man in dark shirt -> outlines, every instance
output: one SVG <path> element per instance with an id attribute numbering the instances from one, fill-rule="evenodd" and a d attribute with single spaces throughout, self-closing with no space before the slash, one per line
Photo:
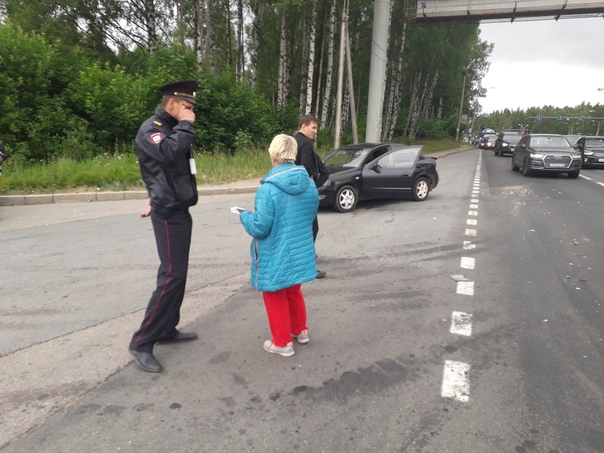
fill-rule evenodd
<path id="1" fill-rule="evenodd" d="M 326 167 L 318 154 L 314 151 L 313 141 L 316 137 L 318 128 L 318 124 L 317 119 L 310 115 L 304 115 L 299 119 L 298 130 L 294 136 L 298 145 L 298 149 L 297 156 L 295 161 L 296 165 L 303 165 L 306 169 L 309 175 L 319 189 L 327 180 L 329 175 Z M 319 230 L 318 221 L 316 216 L 313 222 L 313 237 L 315 241 Z M 317 278 L 322 278 L 327 275 L 324 271 L 317 270 Z"/>
<path id="2" fill-rule="evenodd" d="M 160 261 L 156 288 L 151 296 L 140 328 L 133 335 L 128 350 L 143 370 L 150 372 L 159 372 L 164 369 L 152 353 L 155 344 L 173 343 L 197 340 L 198 334 L 178 331 L 176 327 L 180 319 L 180 309 L 185 292 L 192 230 L 192 219 L 188 209 L 198 202 L 195 164 L 191 149 L 196 136 L 193 126 L 196 117 L 194 110 L 196 93 L 199 83 L 195 80 L 185 80 L 164 85 L 157 89 L 163 94 L 162 103 L 151 117 L 144 122 L 139 129 L 135 141 L 141 173 L 149 195 L 149 207 L 140 217 L 151 217 Z"/>

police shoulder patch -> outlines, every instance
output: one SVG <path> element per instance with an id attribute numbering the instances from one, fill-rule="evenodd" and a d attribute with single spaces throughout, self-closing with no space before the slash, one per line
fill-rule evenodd
<path id="1" fill-rule="evenodd" d="M 150 135 L 150 141 L 154 144 L 159 144 L 161 141 L 163 137 L 161 133 L 154 133 Z"/>

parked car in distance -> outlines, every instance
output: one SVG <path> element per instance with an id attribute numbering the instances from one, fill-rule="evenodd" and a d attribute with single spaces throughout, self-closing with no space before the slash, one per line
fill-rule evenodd
<path id="1" fill-rule="evenodd" d="M 411 198 L 417 201 L 424 201 L 440 181 L 436 168 L 436 159 L 424 156 L 421 152 L 423 146 L 409 146 L 393 143 L 363 143 L 344 146 L 329 153 L 323 160 L 330 174 L 327 182 L 318 189 L 320 205 L 330 205 L 340 212 L 350 212 L 354 210 L 359 200 L 392 198 L 397 199 Z"/>
<path id="2" fill-rule="evenodd" d="M 582 160 L 582 164 L 583 168 L 594 167 L 604 168 L 604 137 L 600 136 L 582 136 L 577 142 L 575 146 L 581 154 Z"/>
<path id="3" fill-rule="evenodd" d="M 568 141 L 563 135 L 555 134 L 529 134 L 521 138 L 514 150 L 512 157 L 511 167 L 514 172 L 522 168 L 523 175 L 528 176 L 536 171 L 566 173 L 570 179 L 579 177 L 581 166 L 581 155 L 576 149 L 572 147 Z"/>
<path id="4" fill-rule="evenodd" d="M 505 154 L 513 154 L 514 149 L 515 147 L 522 137 L 520 133 L 515 131 L 505 131 L 500 133 L 496 140 L 494 147 L 494 151 L 495 155 L 502 156 Z"/>
<path id="5" fill-rule="evenodd" d="M 482 138 L 479 144 L 479 147 L 483 149 L 493 149 L 497 136 L 496 134 L 487 134 L 482 137 Z"/>

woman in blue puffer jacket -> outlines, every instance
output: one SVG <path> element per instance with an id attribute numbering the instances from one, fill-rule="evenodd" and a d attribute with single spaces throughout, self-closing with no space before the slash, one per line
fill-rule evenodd
<path id="1" fill-rule="evenodd" d="M 273 168 L 262 180 L 255 198 L 255 211 L 242 211 L 240 219 L 247 233 L 253 237 L 251 248 L 252 261 L 251 272 L 251 283 L 257 290 L 262 291 L 270 327 L 273 338 L 264 343 L 265 351 L 287 357 L 294 355 L 292 336 L 302 344 L 309 343 L 305 302 L 300 286 L 304 283 L 315 279 L 317 274 L 312 226 L 318 207 L 318 191 L 304 167 L 293 164 L 297 153 L 297 143 L 293 137 L 284 134 L 275 136 L 269 148 Z"/>

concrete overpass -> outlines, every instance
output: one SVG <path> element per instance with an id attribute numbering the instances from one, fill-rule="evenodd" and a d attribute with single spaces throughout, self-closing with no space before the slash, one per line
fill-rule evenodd
<path id="1" fill-rule="evenodd" d="M 597 0 L 418 0 L 414 11 L 410 15 L 415 23 L 433 24 L 454 21 L 458 23 L 465 21 L 474 23 L 485 20 L 498 21 L 510 21 L 539 18 L 544 19 L 553 19 L 557 20 L 562 17 L 589 17 L 600 16 L 604 14 L 604 0 Z"/>

